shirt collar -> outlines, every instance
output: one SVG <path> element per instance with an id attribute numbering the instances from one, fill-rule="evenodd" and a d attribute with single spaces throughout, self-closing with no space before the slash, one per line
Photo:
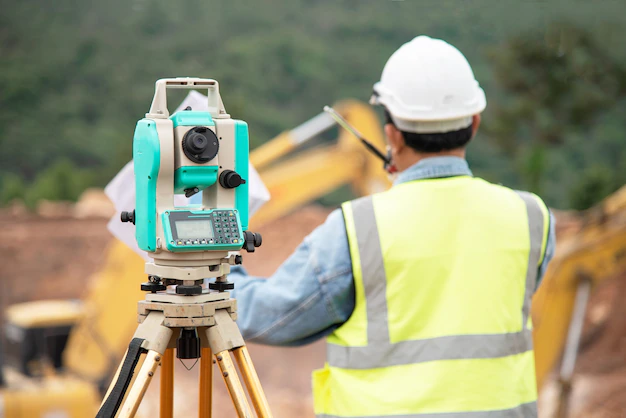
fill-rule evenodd
<path id="1" fill-rule="evenodd" d="M 423 159 L 397 175 L 394 185 L 416 180 L 435 178 L 440 178 L 458 176 L 473 176 L 466 160 L 460 157 L 448 156 L 443 156 L 439 157 L 432 157 Z"/>

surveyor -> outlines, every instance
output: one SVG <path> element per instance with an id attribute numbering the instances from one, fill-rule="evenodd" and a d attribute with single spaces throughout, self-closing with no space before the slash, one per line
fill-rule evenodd
<path id="1" fill-rule="evenodd" d="M 330 214 L 325 222 L 311 233 L 269 279 L 247 277 L 245 271 L 237 269 L 228 277 L 236 282 L 234 297 L 238 298 L 240 328 L 249 342 L 277 345 L 300 345 L 327 337 L 327 365 L 313 374 L 315 414 L 319 417 L 420 417 L 463 418 L 536 417 L 537 394 L 529 310 L 532 296 L 540 282 L 555 248 L 554 221 L 544 202 L 534 194 L 514 190 L 474 177 L 465 159 L 466 147 L 478 130 L 487 100 L 462 52 L 442 40 L 420 36 L 401 46 L 387 61 L 370 101 L 382 107 L 386 116 L 384 130 L 393 164 L 399 173 L 390 190 L 348 202 Z"/>

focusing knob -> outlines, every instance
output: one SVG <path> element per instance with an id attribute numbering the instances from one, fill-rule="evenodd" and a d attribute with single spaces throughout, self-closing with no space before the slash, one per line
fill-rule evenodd
<path id="1" fill-rule="evenodd" d="M 236 188 L 242 184 L 245 184 L 246 182 L 239 174 L 232 170 L 223 170 L 219 177 L 219 182 L 222 187 L 228 189 Z"/>
<path id="2" fill-rule="evenodd" d="M 219 149 L 219 142 L 215 133 L 211 130 L 205 127 L 194 127 L 185 134 L 182 141 L 182 149 L 186 156 L 193 162 L 201 164 L 209 161 L 213 159 L 217 156 Z"/>
<path id="3" fill-rule="evenodd" d="M 121 217 L 120 215 L 121 222 L 133 222 L 131 223 L 135 224 L 135 210 L 131 211 L 133 212 L 127 211 L 125 211 L 121 212 Z"/>

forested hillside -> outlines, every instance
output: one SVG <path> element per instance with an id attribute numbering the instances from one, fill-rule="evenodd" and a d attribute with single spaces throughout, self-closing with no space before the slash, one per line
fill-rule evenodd
<path id="1" fill-rule="evenodd" d="M 480 133 L 471 146 L 468 157 L 476 174 L 489 180 L 542 193 L 550 205 L 561 208 L 585 208 L 626 182 L 626 42 L 624 1 L 456 1 L 314 0 L 217 1 L 111 0 L 105 1 L 55 0 L 0 1 L 0 205 L 19 197 L 32 206 L 38 198 L 73 199 L 88 185 L 104 185 L 131 157 L 133 125 L 148 110 L 156 79 L 169 76 L 199 76 L 219 79 L 226 108 L 233 116 L 249 122 L 253 147 L 318 113 L 324 105 L 346 97 L 367 100 L 387 58 L 397 47 L 420 33 L 442 38 L 457 46 L 466 55 L 487 95 L 488 103 Z"/>

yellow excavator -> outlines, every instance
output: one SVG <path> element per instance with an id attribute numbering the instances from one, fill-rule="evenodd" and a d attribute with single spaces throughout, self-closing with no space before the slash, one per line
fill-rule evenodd
<path id="1" fill-rule="evenodd" d="M 136 302 L 144 297 L 139 285 L 145 280 L 144 260 L 119 241 L 114 241 L 108 248 L 104 267 L 90 279 L 90 288 L 81 304 L 68 301 L 45 301 L 14 305 L 7 310 L 7 332 L 18 345 L 13 349 L 21 355 L 2 368 L 0 375 L 0 418 L 45 417 L 82 418 L 96 415 L 102 392 L 108 385 L 136 327 Z M 560 240 L 556 255 L 534 300 L 532 311 L 535 338 L 538 384 L 542 384 L 567 345 L 565 357 L 570 364 L 575 359 L 582 322 L 581 317 L 590 291 L 601 281 L 626 268 L 626 187 L 584 215 L 585 227 L 576 237 Z M 271 194 L 271 200 L 254 215 L 251 222 L 255 227 L 280 217 L 344 185 L 351 185 L 356 195 L 364 195 L 384 190 L 391 184 L 378 156 L 369 153 L 348 131 L 340 130 L 336 141 L 312 141 L 323 133 L 336 127 L 335 121 L 324 112 L 292 130 L 284 133 L 251 152 L 251 160 Z M 378 149 L 384 149 L 384 141 L 378 119 L 369 106 L 355 101 L 343 101 L 334 106 L 339 113 Z M 560 375 L 565 389 L 568 376 L 567 369 Z M 37 347 L 34 353 L 28 347 Z"/>

